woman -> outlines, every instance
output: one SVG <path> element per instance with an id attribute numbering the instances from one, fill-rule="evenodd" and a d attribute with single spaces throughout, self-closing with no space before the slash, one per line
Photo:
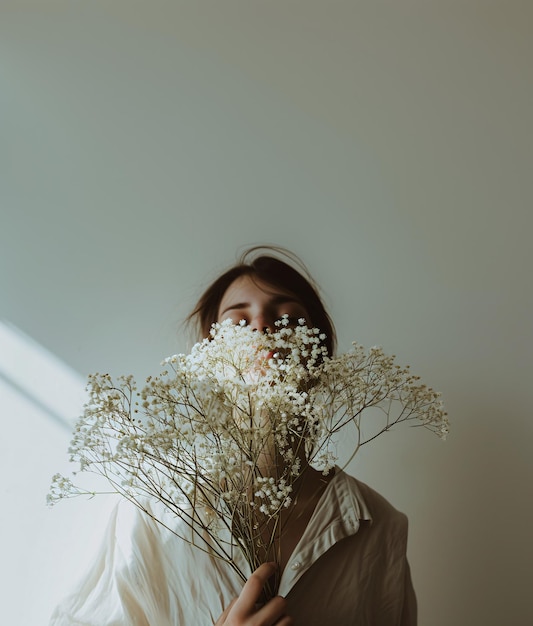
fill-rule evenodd
<path id="1" fill-rule="evenodd" d="M 298 496 L 282 520 L 282 531 L 274 542 L 272 555 L 279 564 L 265 563 L 254 572 L 243 587 L 230 567 L 180 540 L 166 529 L 124 503 L 112 519 L 104 548 L 86 581 L 74 595 L 55 611 L 52 626 L 92 625 L 208 626 L 214 623 L 218 626 L 314 626 L 339 625 L 414 626 L 416 622 L 416 602 L 406 557 L 407 519 L 375 491 L 339 470 L 325 477 L 308 464 L 294 488 Z M 324 333 L 328 353 L 332 355 L 335 345 L 334 328 L 315 287 L 300 262 L 287 252 L 277 249 L 252 248 L 246 252 L 237 264 L 219 277 L 203 294 L 189 319 L 198 321 L 201 335 L 206 338 L 213 323 L 231 319 L 235 324 L 243 321 L 258 333 L 274 330 L 276 321 L 286 314 L 291 325 L 301 318 Z M 259 602 L 264 584 L 276 573 L 280 576 L 279 595 L 262 606 Z M 162 511 L 155 516 L 160 520 L 166 513 Z"/>

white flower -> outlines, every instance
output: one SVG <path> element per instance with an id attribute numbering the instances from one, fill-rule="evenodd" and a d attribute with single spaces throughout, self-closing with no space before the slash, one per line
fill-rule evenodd
<path id="1" fill-rule="evenodd" d="M 87 405 L 75 428 L 68 452 L 80 471 L 101 474 L 111 482 L 112 489 L 141 506 L 145 497 L 157 500 L 193 530 L 199 523 L 218 556 L 235 565 L 223 531 L 232 528 L 234 539 L 241 545 L 252 569 L 268 556 L 270 547 L 263 542 L 264 531 L 293 501 L 293 486 L 309 462 L 326 475 L 338 462 L 332 438 L 348 425 L 355 431 L 354 455 L 360 447 L 400 422 L 414 421 L 445 439 L 449 425 L 439 394 L 421 383 L 406 367 L 400 367 L 377 346 L 366 351 L 356 343 L 349 353 L 330 358 L 324 345 L 325 336 L 318 329 L 308 328 L 302 318 L 294 328 L 285 315 L 271 333 L 259 334 L 243 323 L 235 325 L 229 320 L 212 326 L 210 337 L 196 344 L 188 355 L 178 354 L 164 359 L 160 376 L 149 377 L 139 392 L 131 375 L 113 381 L 107 373 L 89 376 Z M 55 475 L 49 495 L 50 502 L 89 491 L 77 489 L 70 479 Z"/>

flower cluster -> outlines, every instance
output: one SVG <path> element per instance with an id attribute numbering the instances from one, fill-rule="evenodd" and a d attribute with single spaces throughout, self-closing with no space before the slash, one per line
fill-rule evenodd
<path id="1" fill-rule="evenodd" d="M 412 420 L 445 438 L 449 425 L 439 395 L 377 347 L 366 351 L 355 343 L 351 351 L 338 357 L 329 357 L 320 330 L 307 327 L 303 319 L 293 328 L 286 317 L 280 319 L 274 332 L 261 334 L 243 324 L 235 325 L 229 320 L 213 326 L 210 337 L 195 345 L 190 354 L 168 357 L 159 376 L 149 378 L 139 392 L 132 377 L 122 377 L 115 383 L 108 374 L 89 376 L 88 401 L 76 426 L 69 452 L 81 472 L 95 472 L 107 478 L 113 489 L 144 509 L 143 499 L 156 499 L 191 530 L 194 543 L 207 535 L 211 552 L 235 566 L 233 555 L 236 541 L 252 569 L 265 560 L 274 539 L 264 529 L 278 528 L 282 511 L 290 507 L 294 497 L 294 485 L 309 463 L 327 473 L 336 463 L 332 443 L 334 435 L 351 423 L 356 429 L 355 451 L 397 423 Z M 49 501 L 81 493 L 70 480 L 56 474 Z M 379 413 L 366 411 L 377 406 Z"/>

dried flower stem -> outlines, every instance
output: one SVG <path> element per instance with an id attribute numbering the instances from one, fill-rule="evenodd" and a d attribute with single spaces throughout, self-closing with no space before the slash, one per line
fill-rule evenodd
<path id="1" fill-rule="evenodd" d="M 300 324 L 293 329 L 283 317 L 276 331 L 261 336 L 244 325 L 233 325 L 228 321 L 214 325 L 211 337 L 194 346 L 190 354 L 166 358 L 162 374 L 148 380 L 139 393 L 131 376 L 121 377 L 116 385 L 107 374 L 89 376 L 87 405 L 75 429 L 69 452 L 81 472 L 94 472 L 107 478 L 113 489 L 181 538 L 229 563 L 244 581 L 247 576 L 235 562 L 235 549 L 241 550 L 251 570 L 277 554 L 286 521 L 291 519 L 295 487 L 310 464 L 327 475 L 337 460 L 332 451 L 332 437 L 351 423 L 357 430 L 357 440 L 351 458 L 365 445 L 400 422 L 413 420 L 444 438 L 448 431 L 448 423 L 439 394 L 424 385 L 405 368 L 400 367 L 378 347 L 366 351 L 355 343 L 352 351 L 338 357 L 328 357 L 320 331 Z M 49 502 L 84 493 L 70 479 L 54 476 Z M 153 516 L 145 500 L 159 502 L 182 522 L 174 528 Z M 368 408 L 380 409 L 384 421 L 380 424 L 375 412 L 367 420 Z M 370 424 L 370 434 L 363 434 L 363 415 Z"/>

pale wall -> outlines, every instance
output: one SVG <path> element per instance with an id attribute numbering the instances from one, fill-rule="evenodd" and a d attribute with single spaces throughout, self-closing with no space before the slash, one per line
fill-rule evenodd
<path id="1" fill-rule="evenodd" d="M 116 0 L 19 2 L 0 4 L 1 210 L 0 241 L 0 319 L 13 323 L 83 376 L 98 369 L 142 375 L 156 370 L 161 357 L 187 346 L 178 325 L 205 284 L 247 244 L 267 241 L 287 246 L 303 257 L 321 284 L 345 350 L 353 338 L 366 345 L 381 344 L 444 393 L 453 430 L 446 445 L 422 430 L 399 429 L 363 452 L 350 469 L 383 493 L 410 517 L 410 557 L 423 626 L 525 626 L 533 623 L 532 589 L 531 404 L 532 293 L 531 289 L 533 50 L 531 31 L 533 5 L 517 1 L 243 1 L 183 2 Z M 58 589 L 49 563 L 28 538 L 28 524 L 14 525 L 6 512 L 41 506 L 42 468 L 24 446 L 28 414 L 7 410 L 7 391 L 1 417 L 6 455 L 2 455 L 3 543 L 24 548 L 13 577 L 5 567 L 2 604 L 20 626 L 42 623 Z M 63 438 L 50 421 L 49 438 L 37 435 L 47 467 L 63 466 Z M 11 477 L 20 463 L 27 478 L 14 489 Z M 30 597 L 43 613 L 25 616 Z M 33 575 L 24 579 L 20 559 Z"/>

